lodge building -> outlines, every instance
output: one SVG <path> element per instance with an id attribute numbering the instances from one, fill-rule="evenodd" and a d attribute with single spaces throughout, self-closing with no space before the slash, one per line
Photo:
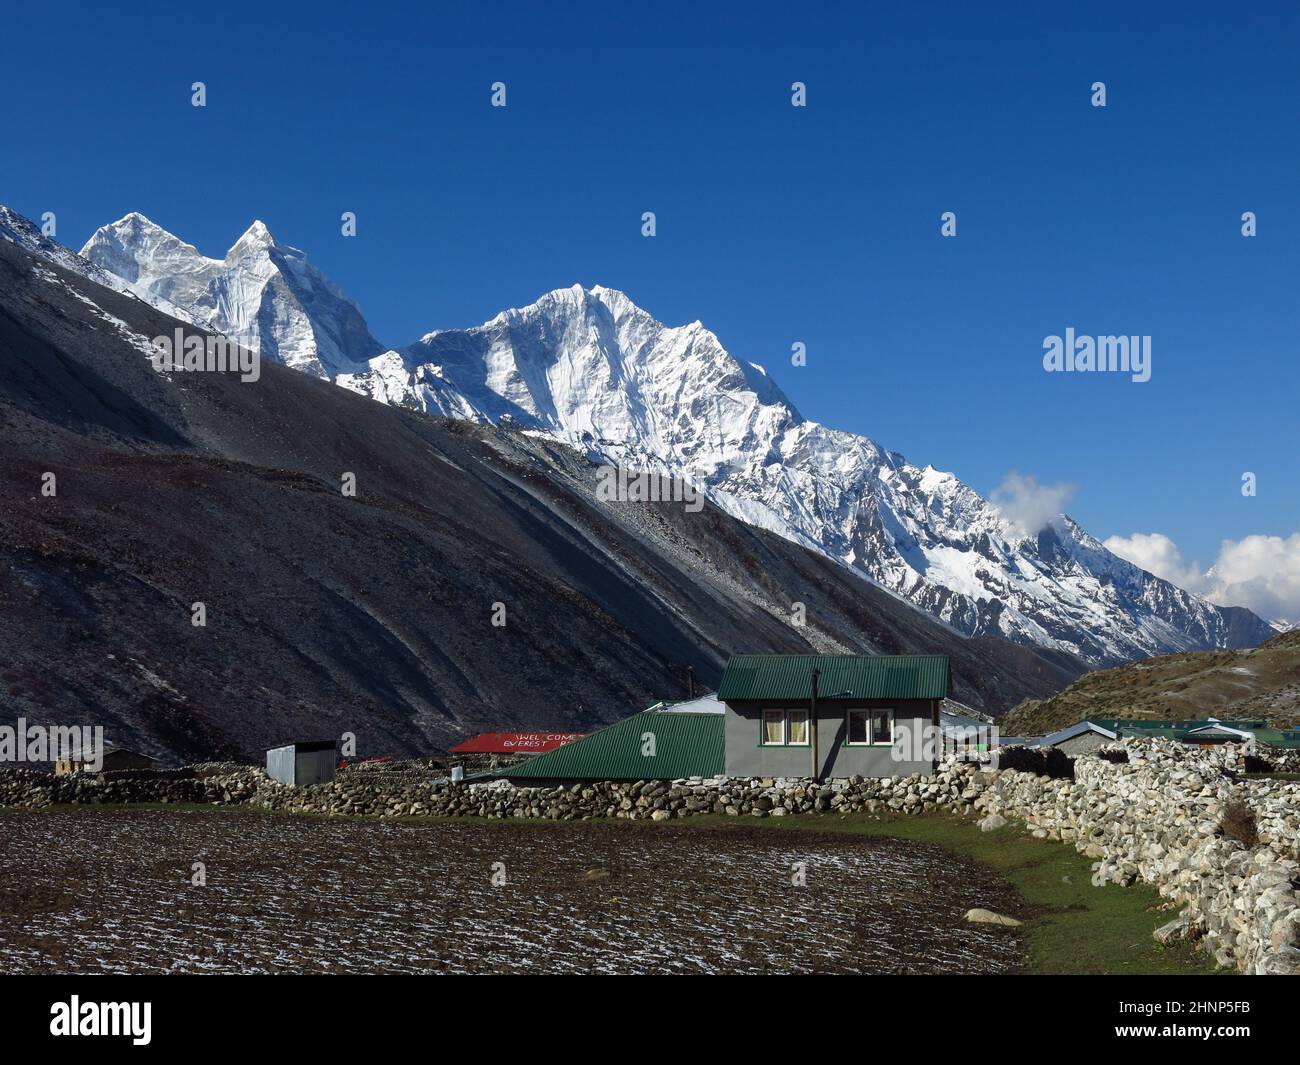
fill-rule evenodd
<path id="1" fill-rule="evenodd" d="M 733 655 L 715 694 L 673 704 L 661 703 L 525 763 L 473 776 L 507 778 L 522 785 L 597 780 L 670 780 L 691 777 L 814 777 L 820 781 L 859 775 L 877 777 L 934 773 L 936 752 L 917 742 L 928 730 L 939 728 L 941 704 L 951 685 L 949 658 L 940 655 Z"/>

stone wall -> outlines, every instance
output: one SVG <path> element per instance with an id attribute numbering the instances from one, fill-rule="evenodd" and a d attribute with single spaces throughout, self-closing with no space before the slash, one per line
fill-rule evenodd
<path id="1" fill-rule="evenodd" d="M 663 821 L 707 813 L 738 817 L 777 817 L 805 813 L 949 813 L 982 817 L 981 826 L 992 829 L 1009 819 L 1022 823 L 1035 837 L 1067 841 L 1095 861 L 1094 883 L 1149 882 L 1183 914 L 1157 933 L 1161 939 L 1194 938 L 1222 965 L 1260 974 L 1300 974 L 1300 783 L 1242 777 L 1236 772 L 1242 753 L 1229 746 L 1205 750 L 1152 740 L 1125 740 L 1125 760 L 1086 754 L 1075 760 L 1073 777 L 1034 772 L 1034 759 L 1009 755 L 996 773 L 969 763 L 947 762 L 931 777 L 851 778 L 817 784 L 797 779 L 728 779 L 593 783 L 520 788 L 503 781 L 454 785 L 412 769 L 387 772 L 343 771 L 333 783 L 295 789 L 270 780 L 260 768 L 219 765 L 195 767 L 188 773 L 140 773 L 61 777 L 19 769 L 0 769 L 0 806 L 42 807 L 55 803 L 175 802 L 251 805 L 277 811 L 337 815 L 576 819 L 617 818 Z M 1223 814 L 1230 801 L 1244 802 L 1254 814 L 1259 844 L 1249 848 L 1220 832 Z"/>
<path id="2" fill-rule="evenodd" d="M 18 767 L 0 767 L 0 807 L 40 808 L 55 804 L 165 803 L 232 804 L 251 801 L 260 786 L 272 783 L 262 770 L 230 763 L 186 767 L 182 770 L 130 770 L 97 774 L 78 773 L 60 776 Z"/>
<path id="3" fill-rule="evenodd" d="M 1294 749 L 1265 748 L 1260 749 L 1257 753 L 1262 761 L 1267 763 L 1270 769 L 1277 772 L 1300 773 L 1300 750 Z"/>
<path id="4" fill-rule="evenodd" d="M 1065 840 L 1096 861 L 1094 882 L 1128 884 L 1140 879 L 1151 884 L 1176 905 L 1187 904 L 1182 916 L 1161 930 L 1160 938 L 1196 937 L 1219 964 L 1258 974 L 1298 974 L 1300 961 L 1300 783 L 1239 777 L 1232 772 L 1240 755 L 1230 747 L 1207 751 L 1162 742 L 1125 741 L 1129 761 L 1119 764 L 1086 755 L 1076 760 L 1074 781 L 1055 780 L 1012 771 L 990 774 L 976 802 L 978 809 L 1022 822 L 1038 837 Z M 1219 831 L 1224 813 L 1230 801 L 1242 801 L 1254 814 L 1260 844 L 1250 849 Z"/>

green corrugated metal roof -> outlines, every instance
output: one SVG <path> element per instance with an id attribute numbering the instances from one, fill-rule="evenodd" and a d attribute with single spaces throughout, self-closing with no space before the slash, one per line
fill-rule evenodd
<path id="1" fill-rule="evenodd" d="M 1209 728 L 1215 723 L 1204 719 L 1169 721 L 1134 719 L 1103 719 L 1091 718 L 1092 723 L 1125 736 L 1140 738 L 1157 738 L 1184 741 L 1190 739 L 1194 742 L 1196 737 L 1193 733 L 1195 729 Z M 1259 743 L 1291 749 L 1300 747 L 1300 736 L 1294 735 L 1292 730 L 1280 730 L 1262 725 L 1258 719 L 1235 719 L 1216 722 L 1230 728 L 1251 732 Z"/>
<path id="2" fill-rule="evenodd" d="M 1273 728 L 1252 729 L 1257 741 L 1264 744 L 1291 749 L 1300 748 L 1300 734 L 1293 729 L 1281 730 Z"/>
<path id="3" fill-rule="evenodd" d="M 1115 719 L 1089 718 L 1093 723 L 1114 731 L 1130 728 L 1157 731 L 1172 731 L 1202 727 L 1212 723 L 1208 718 L 1168 720 L 1154 719 Z M 1251 731 L 1266 727 L 1266 721 L 1256 718 L 1254 719 L 1221 719 L 1217 723 L 1228 727 Z"/>
<path id="4" fill-rule="evenodd" d="M 476 776 L 506 777 L 512 779 L 587 780 L 669 780 L 695 776 L 710 777 L 724 773 L 724 715 L 720 713 L 700 713 L 644 711 L 553 751 L 530 758 L 527 762 Z M 654 756 L 643 754 L 647 733 L 654 735 Z"/>
<path id="5" fill-rule="evenodd" d="M 824 698 L 847 691 L 858 699 L 940 699 L 947 696 L 949 684 L 949 661 L 946 655 L 859 656 L 855 655 L 734 655 L 728 663 L 719 687 L 718 698 L 723 701 L 764 700 L 806 700 L 810 697 L 811 672 L 814 667 L 820 670 L 819 695 Z"/>

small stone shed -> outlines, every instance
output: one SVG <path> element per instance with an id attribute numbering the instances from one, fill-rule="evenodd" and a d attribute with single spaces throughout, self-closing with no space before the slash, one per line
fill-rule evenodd
<path id="1" fill-rule="evenodd" d="M 1118 735 L 1116 731 L 1090 721 L 1084 720 L 1044 737 L 1032 745 L 1038 747 L 1054 747 L 1071 757 L 1091 752 L 1107 744 L 1116 742 Z"/>
<path id="2" fill-rule="evenodd" d="M 106 744 L 103 752 L 102 763 L 97 769 L 93 767 L 93 760 L 82 757 L 80 753 L 74 752 L 63 758 L 55 759 L 55 774 L 60 776 L 76 773 L 111 772 L 125 770 L 149 770 L 157 768 L 159 763 L 151 757 L 130 749 Z"/>

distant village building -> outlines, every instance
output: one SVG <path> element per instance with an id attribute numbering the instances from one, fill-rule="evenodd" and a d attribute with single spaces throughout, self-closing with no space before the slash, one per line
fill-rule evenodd
<path id="1" fill-rule="evenodd" d="M 273 779 L 292 786 L 306 786 L 335 780 L 337 759 L 335 740 L 318 741 L 299 741 L 266 749 L 266 772 Z"/>
<path id="2" fill-rule="evenodd" d="M 1181 742 L 1205 746 L 1227 743 L 1241 743 L 1255 740 L 1257 734 L 1252 730 L 1243 730 L 1211 718 L 1206 724 L 1188 729 L 1179 737 Z"/>
<path id="3" fill-rule="evenodd" d="M 1029 745 L 1037 747 L 1053 747 L 1072 757 L 1093 751 L 1107 744 L 1114 743 L 1118 738 L 1117 732 L 1090 721 L 1082 721 L 1049 735 L 1031 741 Z"/>
<path id="4" fill-rule="evenodd" d="M 1044 737 L 1019 740 L 1003 738 L 1000 745 L 1007 746 L 1019 742 L 1036 747 L 1056 747 L 1071 756 L 1088 752 L 1125 738 L 1165 739 L 1196 746 L 1215 746 L 1227 743 L 1243 744 L 1251 742 L 1285 748 L 1300 748 L 1300 737 L 1291 730 L 1281 730 L 1270 727 L 1263 719 L 1224 720 L 1211 717 L 1204 719 L 1159 720 L 1153 719 L 1093 719 L 1081 721 Z"/>
<path id="5" fill-rule="evenodd" d="M 1116 731 L 1121 737 L 1144 738 L 1159 738 L 1206 746 L 1229 742 L 1242 742 L 1253 737 L 1259 742 L 1271 742 L 1282 735 L 1275 730 L 1270 729 L 1264 719 L 1246 719 L 1220 720 L 1213 716 L 1201 719 L 1155 720 L 1151 719 L 1092 719 L 1092 724 Z"/>
<path id="6" fill-rule="evenodd" d="M 83 757 L 79 752 L 74 752 L 55 760 L 54 769 L 56 775 L 67 775 L 75 773 L 111 772 L 125 770 L 148 770 L 157 768 L 159 761 L 136 751 L 116 746 L 106 745 L 103 750 L 102 763 L 97 768 L 93 765 L 96 759 Z"/>
<path id="7" fill-rule="evenodd" d="M 943 753 L 959 755 L 964 759 L 978 759 L 998 746 L 999 736 L 997 726 L 991 721 L 941 709 L 939 715 L 941 736 L 943 741 Z"/>

